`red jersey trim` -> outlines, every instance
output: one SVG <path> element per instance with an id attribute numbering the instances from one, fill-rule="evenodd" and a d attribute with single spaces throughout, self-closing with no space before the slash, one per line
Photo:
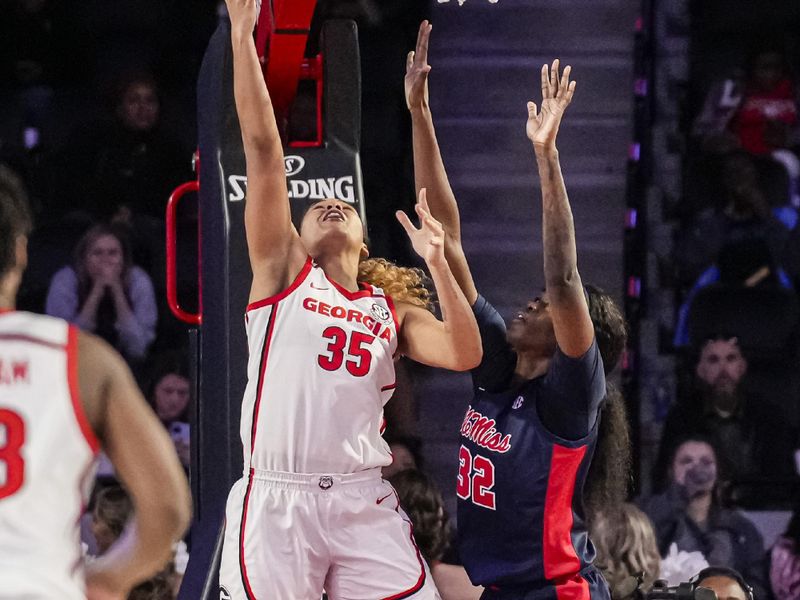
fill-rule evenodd
<path id="1" fill-rule="evenodd" d="M 277 312 L 280 304 L 276 304 L 270 314 L 267 326 L 264 345 L 262 349 L 257 388 L 257 394 L 252 416 L 251 431 L 251 461 L 255 446 L 257 433 L 260 405 L 262 400 L 264 383 L 272 337 L 274 331 Z"/>
<path id="2" fill-rule="evenodd" d="M 246 312 L 276 303 L 285 298 L 299 287 L 310 273 L 312 266 L 312 258 L 309 256 L 300 272 L 289 286 L 281 292 L 272 296 L 247 304 Z"/>
<path id="3" fill-rule="evenodd" d="M 73 410 L 79 427 L 87 443 L 94 454 L 98 453 L 100 449 L 100 444 L 91 426 L 85 413 L 80 394 L 78 367 L 78 329 L 73 325 L 69 325 L 68 332 L 68 338 L 66 347 L 67 363 L 67 376 Z"/>
<path id="4" fill-rule="evenodd" d="M 545 577 L 554 583 L 558 600 L 589 600 L 590 596 L 588 584 L 579 574 L 581 568 L 580 561 L 572 544 L 571 533 L 574 522 L 572 505 L 577 473 L 587 450 L 586 446 L 570 448 L 554 444 L 545 501 L 543 531 L 543 564 Z"/>
<path id="5" fill-rule="evenodd" d="M 396 382 L 382 387 L 381 388 L 381 392 L 392 390 L 394 390 L 396 387 Z"/>
<path id="6" fill-rule="evenodd" d="M 375 296 L 370 285 L 364 282 L 358 282 L 359 290 L 355 292 L 351 292 L 332 279 L 325 273 L 326 278 L 334 287 L 342 295 L 349 300 L 355 300 Z"/>
<path id="7" fill-rule="evenodd" d="M 34 337 L 20 334 L 0 334 L 0 341 L 17 341 L 41 345 L 56 350 L 65 350 L 65 345 L 51 342 Z"/>
<path id="8" fill-rule="evenodd" d="M 2 314 L 16 312 L 16 310 L 12 308 L 4 308 L 0 307 L 0 314 Z"/>

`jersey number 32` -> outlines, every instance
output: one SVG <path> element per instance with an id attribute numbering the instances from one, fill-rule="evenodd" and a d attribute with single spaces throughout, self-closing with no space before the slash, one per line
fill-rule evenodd
<path id="1" fill-rule="evenodd" d="M 474 504 L 481 507 L 495 510 L 495 493 L 491 491 L 495 483 L 495 473 L 493 463 L 488 459 L 478 454 L 472 455 L 468 448 L 462 445 L 459 452 L 459 469 L 457 483 L 457 496 L 465 501 L 471 499 Z"/>

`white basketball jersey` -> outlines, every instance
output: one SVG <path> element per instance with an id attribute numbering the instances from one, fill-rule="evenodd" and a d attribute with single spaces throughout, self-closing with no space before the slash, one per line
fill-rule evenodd
<path id="1" fill-rule="evenodd" d="M 320 267 L 309 259 L 295 281 L 283 293 L 247 306 L 246 323 L 249 349 L 248 382 L 242 405 L 241 424 L 245 471 L 251 469 L 297 473 L 332 473 L 345 474 L 390 464 L 392 459 L 382 435 L 383 407 L 393 393 L 395 385 L 393 356 L 397 348 L 397 327 L 393 302 L 379 289 L 363 283 L 359 292 L 349 292 L 328 278 Z"/>
<path id="2" fill-rule="evenodd" d="M 79 529 L 78 525 L 94 474 L 94 461 L 98 444 L 85 416 L 78 392 L 77 358 L 77 334 L 75 329 L 60 319 L 20 312 L 0 311 L 0 599 L 38 598 L 85 599 Z"/>

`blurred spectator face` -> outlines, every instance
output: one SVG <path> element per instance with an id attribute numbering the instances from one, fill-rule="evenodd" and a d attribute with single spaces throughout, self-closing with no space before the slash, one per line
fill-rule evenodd
<path id="1" fill-rule="evenodd" d="M 755 85 L 759 88 L 765 90 L 769 90 L 775 87 L 784 76 L 783 58 L 781 53 L 771 51 L 762 53 L 756 57 L 753 66 L 752 78 Z"/>
<path id="2" fill-rule="evenodd" d="M 555 352 L 556 346 L 555 334 L 549 308 L 548 294 L 544 292 L 541 296 L 529 301 L 524 310 L 518 312 L 511 322 L 508 328 L 507 339 L 517 352 L 540 351 L 545 354 L 550 355 Z"/>
<path id="3" fill-rule="evenodd" d="M 718 600 L 749 600 L 746 593 L 735 579 L 720 575 L 705 578 L 699 582 L 696 586 L 710 589 L 715 592 Z"/>
<path id="4" fill-rule="evenodd" d="M 167 374 L 158 382 L 154 389 L 154 403 L 158 417 L 164 422 L 168 422 L 176 419 L 182 415 L 186 409 L 188 405 L 190 397 L 190 390 L 189 381 L 180 375 L 174 374 Z"/>
<path id="5" fill-rule="evenodd" d="M 707 342 L 703 348 L 696 369 L 696 375 L 716 392 L 721 393 L 732 394 L 737 388 L 747 369 L 747 363 L 742 355 L 736 337 L 728 340 L 712 340 Z"/>
<path id="6" fill-rule="evenodd" d="M 683 443 L 676 450 L 672 465 L 672 476 L 673 482 L 683 487 L 687 490 L 689 497 L 693 497 L 698 494 L 712 491 L 717 480 L 717 469 L 716 458 L 713 448 L 705 442 L 691 440 Z"/>
<path id="7" fill-rule="evenodd" d="M 158 120 L 159 114 L 159 102 L 156 91 L 151 84 L 143 82 L 135 82 L 128 86 L 123 94 L 118 111 L 118 114 L 126 128 L 138 132 L 147 132 L 154 128 Z"/>
<path id="8" fill-rule="evenodd" d="M 382 468 L 382 477 L 389 478 L 402 471 L 416 468 L 416 462 L 412 453 L 404 444 L 392 443 L 390 449 L 394 461 L 389 466 Z"/>
<path id="9" fill-rule="evenodd" d="M 84 260 L 86 273 L 93 279 L 121 274 L 123 267 L 123 250 L 120 241 L 112 235 L 101 235 L 94 240 L 89 246 L 86 252 Z"/>

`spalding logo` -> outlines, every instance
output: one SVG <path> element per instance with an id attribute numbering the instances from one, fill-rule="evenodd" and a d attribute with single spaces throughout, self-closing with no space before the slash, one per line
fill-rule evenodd
<path id="1" fill-rule="evenodd" d="M 289 177 L 293 176 L 299 173 L 303 169 L 305 165 L 305 161 L 302 157 L 295 155 L 290 155 L 284 157 L 285 167 L 285 175 Z"/>
<path id="2" fill-rule="evenodd" d="M 373 317 L 380 321 L 385 322 L 389 320 L 390 314 L 388 310 L 381 306 L 377 304 L 373 304 L 370 311 Z"/>

